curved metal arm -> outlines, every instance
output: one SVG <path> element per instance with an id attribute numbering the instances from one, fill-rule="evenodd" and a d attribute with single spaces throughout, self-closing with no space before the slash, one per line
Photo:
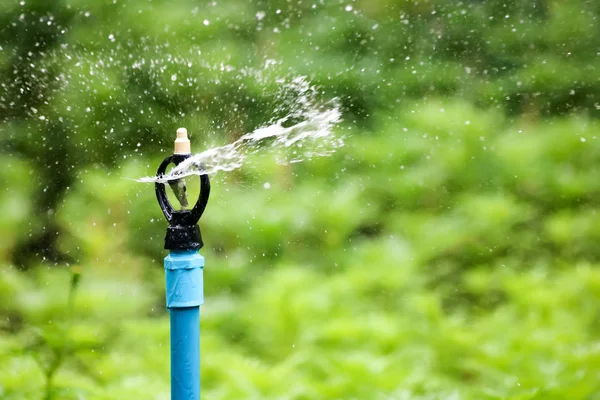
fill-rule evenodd
<path id="1" fill-rule="evenodd" d="M 200 192 L 198 200 L 195 205 L 191 211 L 191 218 L 197 222 L 199 220 L 206 208 L 210 193 L 210 182 L 209 178 L 207 174 L 202 174 L 204 175 L 200 175 Z"/>
<path id="2" fill-rule="evenodd" d="M 155 184 L 155 191 L 158 202 L 161 209 L 166 218 L 169 223 L 171 222 L 173 212 L 175 211 L 168 199 L 166 192 L 165 184 L 157 182 Z M 173 157 L 172 155 L 165 158 L 160 165 L 157 171 L 157 177 L 165 174 L 167 166 L 172 162 Z"/>
<path id="3" fill-rule="evenodd" d="M 165 217 L 169 223 L 174 222 L 180 225 L 195 225 L 202 215 L 207 205 L 210 193 L 210 181 L 208 175 L 204 174 L 200 176 L 200 191 L 198 199 L 191 211 L 176 211 L 171 204 L 168 199 L 166 192 L 165 183 L 155 182 L 155 191 L 158 202 Z M 172 162 L 176 165 L 180 164 L 185 159 L 190 157 L 190 155 L 178 155 L 170 155 L 164 159 L 157 170 L 157 176 L 165 175 L 167 166 Z M 176 221 L 173 221 L 173 215 L 178 214 Z"/>

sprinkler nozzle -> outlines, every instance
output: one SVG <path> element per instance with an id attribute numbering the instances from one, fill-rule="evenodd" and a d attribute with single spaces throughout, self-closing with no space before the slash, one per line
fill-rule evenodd
<path id="1" fill-rule="evenodd" d="M 188 137 L 188 133 L 186 128 L 179 128 L 177 131 L 177 135 L 176 139 L 174 143 L 174 154 L 191 154 L 191 148 L 190 141 Z"/>
<path id="2" fill-rule="evenodd" d="M 169 250 L 193 250 L 201 248 L 203 244 L 198 224 L 199 219 L 203 213 L 208 201 L 210 190 L 210 182 L 208 176 L 204 174 L 199 176 L 201 188 L 197 202 L 191 210 L 175 210 L 168 200 L 164 183 L 155 182 L 155 190 L 158 202 L 169 224 L 165 241 L 165 248 Z M 191 156 L 190 142 L 185 128 L 178 128 L 173 155 L 166 157 L 157 170 L 157 176 L 164 176 L 168 165 L 172 163 L 177 165 Z M 184 179 L 180 178 L 168 182 L 181 205 L 185 208 L 188 204 Z"/>
<path id="3" fill-rule="evenodd" d="M 188 156 L 191 154 L 191 146 L 188 134 L 187 129 L 182 127 L 177 130 L 176 137 L 174 144 L 174 155 L 183 156 L 181 155 Z M 177 179 L 168 181 L 170 187 L 183 208 L 188 207 L 186 183 L 184 179 Z"/>

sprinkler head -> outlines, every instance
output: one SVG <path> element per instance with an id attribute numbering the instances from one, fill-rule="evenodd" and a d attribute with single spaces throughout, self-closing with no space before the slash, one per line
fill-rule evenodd
<path id="1" fill-rule="evenodd" d="M 206 207 L 210 192 L 210 182 L 207 175 L 200 175 L 200 192 L 197 202 L 191 210 L 184 209 L 180 210 L 175 210 L 167 198 L 165 183 L 155 183 L 155 191 L 159 205 L 169 224 L 165 240 L 165 249 L 172 250 L 193 250 L 200 249 L 203 244 L 198 222 Z M 174 149 L 174 154 L 165 158 L 157 170 L 157 177 L 165 175 L 167 166 L 172 163 L 177 165 L 191 156 L 190 142 L 185 128 L 180 128 L 177 132 Z M 183 207 L 188 207 L 187 193 L 184 178 L 167 181 Z"/>

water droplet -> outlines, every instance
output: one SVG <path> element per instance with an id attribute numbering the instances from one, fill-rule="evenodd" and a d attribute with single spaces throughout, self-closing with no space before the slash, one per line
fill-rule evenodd
<path id="1" fill-rule="evenodd" d="M 210 24 L 210 21 L 206 19 L 203 21 L 203 23 L 206 27 L 207 26 Z"/>
<path id="2" fill-rule="evenodd" d="M 271 185 L 269 182 L 265 182 L 263 186 L 264 186 L 265 189 L 269 189 L 271 186 Z"/>

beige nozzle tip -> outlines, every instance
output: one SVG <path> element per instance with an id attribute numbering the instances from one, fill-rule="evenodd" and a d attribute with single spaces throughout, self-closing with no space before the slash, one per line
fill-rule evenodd
<path id="1" fill-rule="evenodd" d="M 187 135 L 187 128 L 179 128 L 177 131 L 177 137 L 175 141 L 174 150 L 174 154 L 191 154 L 191 149 L 190 142 Z"/>
<path id="2" fill-rule="evenodd" d="M 177 138 L 180 139 L 187 139 L 187 135 L 188 133 L 186 128 L 179 128 L 177 131 Z"/>

